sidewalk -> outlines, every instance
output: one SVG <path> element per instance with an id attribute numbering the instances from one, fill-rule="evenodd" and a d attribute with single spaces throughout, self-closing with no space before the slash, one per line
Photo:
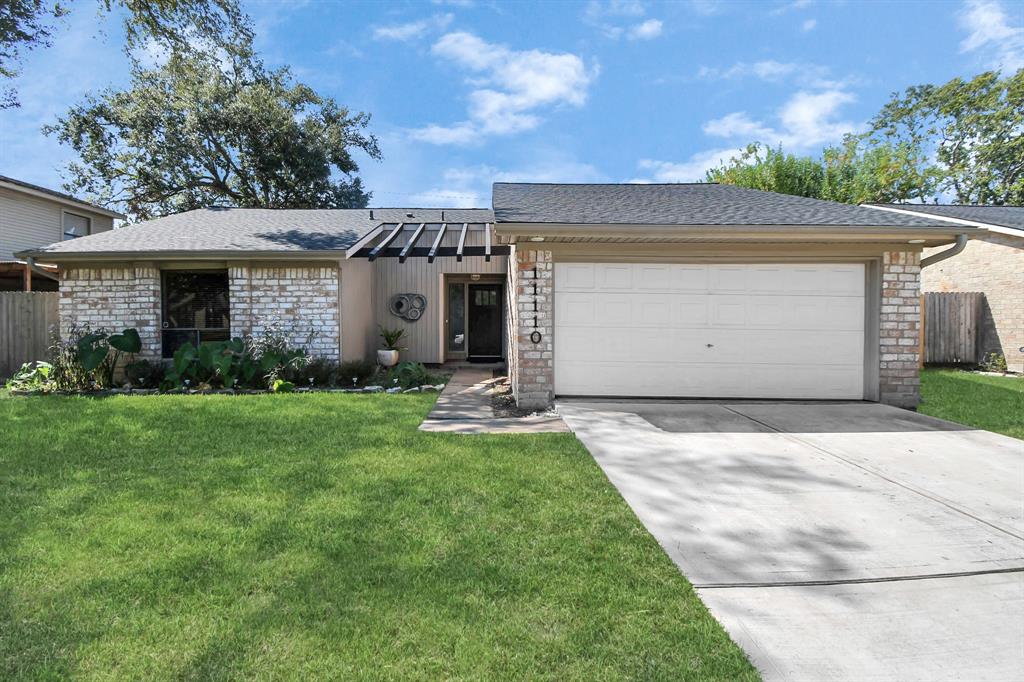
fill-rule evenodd
<path id="1" fill-rule="evenodd" d="M 418 429 L 424 431 L 471 434 L 494 433 L 531 433 L 570 432 L 568 428 L 558 415 L 542 414 L 521 417 L 496 417 L 492 405 L 492 396 L 504 379 L 494 377 L 492 369 L 480 369 L 469 367 L 462 367 L 457 369 L 438 398 L 433 409 Z"/>

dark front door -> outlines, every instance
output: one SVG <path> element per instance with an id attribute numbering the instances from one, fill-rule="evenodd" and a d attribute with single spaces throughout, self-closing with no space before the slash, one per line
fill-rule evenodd
<path id="1" fill-rule="evenodd" d="M 502 284 L 470 284 L 468 288 L 468 355 L 470 360 L 493 361 L 500 360 L 502 350 L 501 346 L 502 336 Z"/>

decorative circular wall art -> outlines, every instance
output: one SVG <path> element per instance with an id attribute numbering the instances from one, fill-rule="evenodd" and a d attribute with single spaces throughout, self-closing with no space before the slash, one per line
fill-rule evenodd
<path id="1" fill-rule="evenodd" d="M 420 319 L 428 303 L 424 295 L 413 293 L 402 293 L 391 297 L 389 307 L 391 313 L 401 318 L 414 322 Z"/>

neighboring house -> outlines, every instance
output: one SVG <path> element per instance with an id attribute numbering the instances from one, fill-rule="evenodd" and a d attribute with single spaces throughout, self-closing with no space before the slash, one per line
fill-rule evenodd
<path id="1" fill-rule="evenodd" d="M 137 327 L 149 358 L 169 357 L 180 343 L 259 331 L 276 319 L 293 329 L 296 342 L 313 334 L 312 353 L 339 360 L 369 357 L 378 346 L 377 325 L 405 327 L 410 335 L 403 358 L 427 363 L 505 359 L 518 404 L 528 407 L 548 406 L 556 395 L 864 399 L 912 407 L 918 402 L 919 264 L 921 249 L 953 243 L 958 235 L 980 230 L 933 219 L 716 184 L 630 185 L 494 184 L 493 209 L 197 210 L 19 254 L 58 263 L 62 269 L 61 312 L 64 326 L 74 320 L 108 328 Z"/>
<path id="2" fill-rule="evenodd" d="M 42 265 L 33 270 L 26 262 L 15 257 L 15 253 L 44 246 L 59 241 L 77 238 L 112 230 L 114 219 L 123 219 L 124 215 L 79 200 L 69 195 L 0 175 L 0 291 L 21 291 L 25 290 L 52 291 L 57 289 L 56 268 Z"/>
<path id="3" fill-rule="evenodd" d="M 987 303 L 978 339 L 980 361 L 992 353 L 1004 355 L 1009 369 L 1024 373 L 1024 206 L 922 205 L 898 204 L 877 204 L 870 207 L 924 217 L 940 217 L 954 224 L 985 229 L 972 237 L 961 254 L 925 268 L 922 273 L 922 292 L 983 292 Z"/>

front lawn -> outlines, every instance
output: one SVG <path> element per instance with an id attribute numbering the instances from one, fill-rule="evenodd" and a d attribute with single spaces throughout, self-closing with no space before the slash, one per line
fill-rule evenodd
<path id="1" fill-rule="evenodd" d="M 432 396 L 293 395 L 161 396 L 127 398 L 0 397 L 0 678 L 158 678 L 587 679 L 755 679 L 756 673 L 572 435 L 464 436 L 419 433 L 416 427 L 431 405 Z"/>
<path id="2" fill-rule="evenodd" d="M 919 408 L 920 412 L 955 422 L 1024 439 L 1024 378 L 1016 377 L 989 376 L 955 370 L 935 369 L 926 369 L 921 374 L 922 403 Z"/>

